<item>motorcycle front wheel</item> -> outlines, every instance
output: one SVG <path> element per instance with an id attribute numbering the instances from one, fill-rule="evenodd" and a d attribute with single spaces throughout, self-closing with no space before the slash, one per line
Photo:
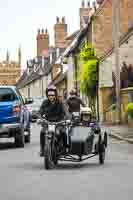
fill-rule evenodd
<path id="1" fill-rule="evenodd" d="M 52 154 L 51 141 L 47 139 L 45 140 L 47 140 L 45 146 L 45 151 L 44 164 L 44 168 L 48 170 L 49 169 L 53 168 Z"/>

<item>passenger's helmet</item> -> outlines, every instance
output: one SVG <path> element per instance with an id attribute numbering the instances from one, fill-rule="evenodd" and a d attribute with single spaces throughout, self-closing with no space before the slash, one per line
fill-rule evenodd
<path id="1" fill-rule="evenodd" d="M 48 94 L 51 92 L 54 92 L 56 97 L 57 97 L 57 90 L 56 86 L 52 85 L 51 85 L 47 87 L 46 91 L 46 95 L 48 98 Z"/>
<path id="2" fill-rule="evenodd" d="M 90 122 L 91 120 L 92 115 L 92 111 L 90 107 L 81 107 L 80 114 L 81 112 L 81 121 L 86 122 Z"/>
<path id="3" fill-rule="evenodd" d="M 70 95 L 77 95 L 77 93 L 76 89 L 72 89 L 70 92 Z"/>

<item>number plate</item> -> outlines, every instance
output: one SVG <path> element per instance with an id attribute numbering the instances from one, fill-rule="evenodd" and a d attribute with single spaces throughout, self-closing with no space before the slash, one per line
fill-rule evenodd
<path id="1" fill-rule="evenodd" d="M 51 132 L 55 132 L 55 125 L 48 125 L 48 131 Z"/>

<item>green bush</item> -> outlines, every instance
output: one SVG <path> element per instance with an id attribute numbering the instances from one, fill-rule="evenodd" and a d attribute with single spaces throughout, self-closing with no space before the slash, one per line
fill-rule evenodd
<path id="1" fill-rule="evenodd" d="M 126 108 L 126 114 L 128 114 L 133 120 L 133 103 L 129 103 Z"/>

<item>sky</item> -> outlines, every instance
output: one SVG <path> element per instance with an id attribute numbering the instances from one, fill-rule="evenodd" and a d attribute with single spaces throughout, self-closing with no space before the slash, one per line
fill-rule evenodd
<path id="1" fill-rule="evenodd" d="M 0 0 L 0 57 L 0 61 L 5 59 L 7 50 L 8 49 L 10 56 L 12 60 L 17 60 L 17 56 L 18 48 L 21 47 L 22 51 L 22 68 L 25 69 L 26 67 L 26 60 L 32 58 L 36 56 L 36 36 L 38 28 L 47 28 L 49 32 L 50 36 L 51 45 L 55 44 L 54 43 L 54 33 L 53 28 L 56 21 L 56 16 L 60 17 L 65 16 L 68 27 L 68 35 L 79 28 L 79 9 L 81 5 L 82 0 Z M 86 5 L 88 0 L 85 0 Z"/>

